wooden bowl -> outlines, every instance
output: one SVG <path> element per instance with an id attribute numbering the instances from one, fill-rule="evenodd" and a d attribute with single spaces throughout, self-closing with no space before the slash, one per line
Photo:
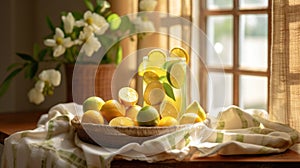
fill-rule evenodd
<path id="1" fill-rule="evenodd" d="M 129 127 L 117 126 L 113 126 L 97 124 L 85 123 L 80 123 L 80 118 L 77 116 L 71 120 L 72 126 L 76 129 L 78 137 L 83 141 L 88 143 L 95 144 L 101 146 L 118 148 L 123 146 L 129 143 L 137 143 L 142 144 L 144 141 L 156 138 L 156 137 L 176 131 L 177 131 L 187 126 L 188 125 L 182 125 L 166 127 L 147 127 L 133 126 Z"/>

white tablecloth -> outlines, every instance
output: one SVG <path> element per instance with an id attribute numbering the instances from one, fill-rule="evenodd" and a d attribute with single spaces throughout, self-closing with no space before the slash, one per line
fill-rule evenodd
<path id="1" fill-rule="evenodd" d="M 246 111 L 234 106 L 229 107 L 218 115 L 217 119 L 210 118 L 211 122 L 211 128 L 202 123 L 199 123 L 176 132 L 162 136 L 152 140 L 147 141 L 142 144 L 132 143 L 117 149 L 111 148 L 105 148 L 83 142 L 77 137 L 70 123 L 74 116 L 82 114 L 81 106 L 74 103 L 67 104 L 59 104 L 50 109 L 48 114 L 42 116 L 36 129 L 19 132 L 12 135 L 5 140 L 1 165 L 6 168 L 15 167 L 110 167 L 110 163 L 114 157 L 130 160 L 140 160 L 150 162 L 162 161 L 170 159 L 181 160 L 189 158 L 193 154 L 197 157 L 205 157 L 217 153 L 223 155 L 250 154 L 266 154 L 283 152 L 290 148 L 300 152 L 296 145 L 300 142 L 300 133 L 285 125 L 266 120 L 267 113 L 259 110 Z"/>

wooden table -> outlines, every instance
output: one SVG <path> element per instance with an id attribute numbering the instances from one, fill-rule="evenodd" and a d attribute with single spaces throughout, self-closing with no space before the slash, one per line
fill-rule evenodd
<path id="1" fill-rule="evenodd" d="M 147 168 L 151 167 L 155 168 L 168 167 L 172 168 L 177 167 L 181 168 L 186 167 L 220 167 L 224 168 L 231 167 L 241 167 L 245 168 L 262 167 L 300 167 L 300 155 L 290 150 L 289 150 L 284 153 L 280 154 L 266 155 L 254 155 L 248 156 L 244 155 L 232 156 L 224 156 L 216 155 L 199 159 L 182 161 L 183 162 L 172 161 L 174 160 L 155 163 L 149 163 L 138 161 L 114 160 L 110 166 L 114 167 L 130 168 L 138 166 L 138 168 Z M 25 130 L 32 129 L 36 128 L 36 125 L 39 118 L 43 113 L 39 112 L 32 112 L 28 113 L 8 113 L 0 114 L 0 143 L 3 143 L 5 138 L 15 132 Z"/>

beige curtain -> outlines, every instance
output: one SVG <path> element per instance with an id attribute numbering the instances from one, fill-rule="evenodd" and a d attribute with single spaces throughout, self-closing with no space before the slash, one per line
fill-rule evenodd
<path id="1" fill-rule="evenodd" d="M 300 131 L 300 0 L 274 0 L 272 10 L 272 28 L 273 26 L 272 35 L 271 62 L 271 74 L 270 97 L 270 104 L 269 108 L 271 119 L 288 125 Z"/>

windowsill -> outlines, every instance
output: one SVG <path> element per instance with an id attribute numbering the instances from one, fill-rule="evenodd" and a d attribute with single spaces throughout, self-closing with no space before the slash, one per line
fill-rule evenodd
<path id="1" fill-rule="evenodd" d="M 293 151 L 289 150 L 281 154 L 263 155 L 249 155 L 225 156 L 215 155 L 210 157 L 191 159 L 193 160 L 185 160 L 180 162 L 176 161 L 168 161 L 153 163 L 150 164 L 146 162 L 140 161 L 129 161 L 117 159 L 114 160 L 111 165 L 113 167 L 120 167 L 124 168 L 139 165 L 139 168 L 147 167 L 199 167 L 201 164 L 201 167 L 213 167 L 222 166 L 222 168 L 227 167 L 245 166 L 248 167 L 298 167 L 300 164 L 300 155 Z M 39 118 L 43 113 L 39 112 L 32 113 L 23 113 L 6 113 L 0 114 L 0 143 L 4 144 L 3 143 L 5 138 L 10 135 L 14 133 L 19 131 L 32 129 L 36 128 L 36 124 Z"/>

